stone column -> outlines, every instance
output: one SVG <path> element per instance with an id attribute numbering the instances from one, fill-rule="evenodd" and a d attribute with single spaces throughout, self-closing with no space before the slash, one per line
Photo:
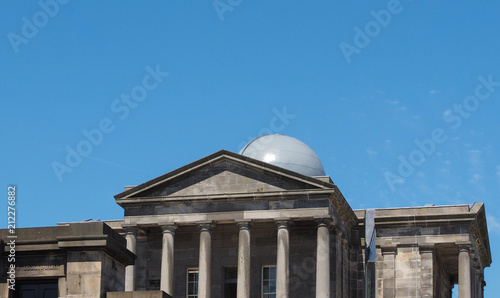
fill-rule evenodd
<path id="1" fill-rule="evenodd" d="M 246 221 L 241 221 L 243 222 L 238 222 L 239 231 L 238 254 L 238 263 L 237 286 L 237 298 L 250 298 L 250 222 Z"/>
<path id="2" fill-rule="evenodd" d="M 174 233 L 177 225 L 171 224 L 163 225 L 161 227 L 163 231 L 162 249 L 161 270 L 161 275 L 160 290 L 161 290 L 172 296 L 174 295 L 174 237 Z"/>
<path id="3" fill-rule="evenodd" d="M 276 281 L 276 288 L 277 298 L 289 298 L 289 229 L 288 231 L 289 224 L 289 220 L 277 220 L 278 231 L 277 232 L 277 258 Z"/>
<path id="4" fill-rule="evenodd" d="M 125 234 L 127 249 L 133 253 L 136 254 L 137 231 L 137 227 L 124 227 L 124 228 L 126 235 Z M 125 268 L 125 291 L 135 291 L 135 282 L 136 276 L 135 269 L 135 265 L 130 265 Z"/>
<path id="5" fill-rule="evenodd" d="M 200 236 L 199 259 L 199 269 L 198 292 L 198 298 L 210 298 L 211 286 L 211 235 L 212 223 L 203 223 L 199 225 L 200 227 Z"/>
<path id="6" fill-rule="evenodd" d="M 471 298 L 471 270 L 470 263 L 469 246 L 459 246 L 458 272 L 459 278 L 459 298 Z"/>
<path id="7" fill-rule="evenodd" d="M 330 219 L 318 219 L 317 222 L 317 239 L 316 262 L 316 298 L 330 298 L 330 228 Z"/>

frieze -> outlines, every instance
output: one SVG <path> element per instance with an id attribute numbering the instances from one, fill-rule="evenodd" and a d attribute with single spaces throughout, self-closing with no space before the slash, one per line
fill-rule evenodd
<path id="1" fill-rule="evenodd" d="M 484 264 L 489 264 L 486 250 L 485 246 L 484 246 L 477 228 L 475 223 L 471 223 L 471 228 L 472 236 L 473 238 L 479 253 L 481 261 L 484 267 L 486 265 Z"/>
<path id="2" fill-rule="evenodd" d="M 20 259 L 16 265 L 16 271 L 18 277 L 54 277 L 65 276 L 65 269 L 64 260 L 60 257 L 55 257 L 51 256 L 49 257 L 32 257 L 24 259 Z"/>

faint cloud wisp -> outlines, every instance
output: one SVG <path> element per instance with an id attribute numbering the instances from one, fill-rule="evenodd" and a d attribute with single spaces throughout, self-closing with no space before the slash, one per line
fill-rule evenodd
<path id="1" fill-rule="evenodd" d="M 423 165 L 430 156 L 434 154 L 438 145 L 443 143 L 449 139 L 445 129 L 439 127 L 432 130 L 429 137 L 422 140 L 416 139 L 414 142 L 417 148 L 413 150 L 407 155 L 402 155 L 398 156 L 399 163 L 397 169 L 397 174 L 390 171 L 385 171 L 384 175 L 386 182 L 393 193 L 396 185 L 405 183 L 404 178 L 408 178 L 415 173 L 415 169 Z M 453 104 L 453 109 L 448 109 L 443 112 L 443 120 L 447 123 L 449 123 L 452 130 L 456 130 L 461 127 L 463 120 L 469 118 L 473 112 L 479 108 L 481 101 L 488 100 L 500 85 L 500 81 L 494 81 L 491 73 L 487 77 L 479 76 L 477 78 L 479 82 L 474 90 L 474 94 L 466 97 L 460 102 Z M 476 183 L 481 177 L 473 174 L 473 178 L 468 182 Z"/>
<path id="2" fill-rule="evenodd" d="M 377 155 L 378 153 L 377 151 L 370 147 L 366 148 L 366 153 L 369 155 Z"/>

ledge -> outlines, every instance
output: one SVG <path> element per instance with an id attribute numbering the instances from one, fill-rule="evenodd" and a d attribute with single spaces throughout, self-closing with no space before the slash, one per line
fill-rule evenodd
<path id="1" fill-rule="evenodd" d="M 126 292 L 108 292 L 106 296 L 108 298 L 173 298 L 173 297 L 162 291 L 128 291 Z"/>

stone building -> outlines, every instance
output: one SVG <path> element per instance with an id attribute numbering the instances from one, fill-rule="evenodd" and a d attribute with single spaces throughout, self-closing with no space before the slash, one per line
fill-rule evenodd
<path id="1" fill-rule="evenodd" d="M 0 277 L 0 296 L 5 297 L 211 297 L 215 298 L 252 297 L 451 297 L 451 289 L 458 284 L 460 297 L 483 297 L 484 269 L 490 265 L 491 259 L 484 205 L 480 203 L 464 205 L 352 210 L 339 189 L 325 173 L 318 157 L 308 146 L 296 139 L 281 135 L 267 135 L 252 140 L 239 154 L 222 150 L 137 186 L 128 187 L 114 198 L 124 210 L 124 220 L 71 223 L 45 228 L 18 229 L 16 243 L 16 291 L 9 291 L 9 235 L 7 230 L 0 230 L 3 250 Z"/>

